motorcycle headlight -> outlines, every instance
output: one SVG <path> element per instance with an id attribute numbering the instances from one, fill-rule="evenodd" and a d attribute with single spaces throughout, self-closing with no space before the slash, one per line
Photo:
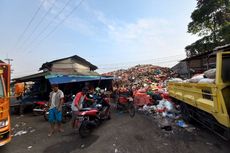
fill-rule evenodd
<path id="1" fill-rule="evenodd" d="M 5 120 L 1 120 L 0 123 L 0 128 L 2 128 L 8 125 L 8 119 L 3 119 Z"/>

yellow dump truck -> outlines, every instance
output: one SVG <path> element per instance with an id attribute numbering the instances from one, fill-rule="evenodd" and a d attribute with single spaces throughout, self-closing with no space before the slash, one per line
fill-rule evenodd
<path id="1" fill-rule="evenodd" d="M 186 120 L 194 119 L 204 125 L 209 129 L 220 136 L 225 139 L 230 139 L 230 79 L 230 45 L 220 47 L 216 48 L 214 52 L 209 56 L 216 56 L 216 68 L 215 83 L 199 83 L 169 82 L 168 87 L 169 95 L 177 102 L 181 105 L 182 113 Z"/>

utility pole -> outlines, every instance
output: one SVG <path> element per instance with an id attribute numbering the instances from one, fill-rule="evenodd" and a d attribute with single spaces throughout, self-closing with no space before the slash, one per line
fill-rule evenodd
<path id="1" fill-rule="evenodd" d="M 12 63 L 13 59 L 7 57 L 5 60 L 7 61 L 11 68 L 12 68 L 11 61 Z M 13 73 L 13 71 L 15 70 L 11 69 L 11 73 Z"/>
<path id="2" fill-rule="evenodd" d="M 9 58 L 4 59 L 7 61 L 10 66 L 11 61 L 13 61 L 13 59 Z"/>

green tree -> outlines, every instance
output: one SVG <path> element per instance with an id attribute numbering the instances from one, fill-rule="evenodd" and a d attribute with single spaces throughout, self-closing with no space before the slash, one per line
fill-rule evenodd
<path id="1" fill-rule="evenodd" d="M 192 21 L 188 25 L 188 33 L 195 34 L 196 34 L 202 38 L 193 43 L 192 44 L 185 47 L 186 53 L 188 57 L 199 54 L 200 53 L 212 50 L 216 47 L 228 43 L 230 43 L 230 0 L 197 0 L 197 5 L 196 9 L 192 12 L 191 17 Z"/>

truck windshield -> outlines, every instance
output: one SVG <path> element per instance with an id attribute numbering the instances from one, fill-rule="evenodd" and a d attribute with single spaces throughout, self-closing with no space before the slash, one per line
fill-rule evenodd
<path id="1" fill-rule="evenodd" d="M 3 84 L 1 77 L 0 78 L 0 97 L 4 97 L 4 93 Z"/>
<path id="2" fill-rule="evenodd" d="M 223 56 L 222 71 L 222 78 L 224 82 L 230 82 L 230 54 L 224 54 Z"/>

